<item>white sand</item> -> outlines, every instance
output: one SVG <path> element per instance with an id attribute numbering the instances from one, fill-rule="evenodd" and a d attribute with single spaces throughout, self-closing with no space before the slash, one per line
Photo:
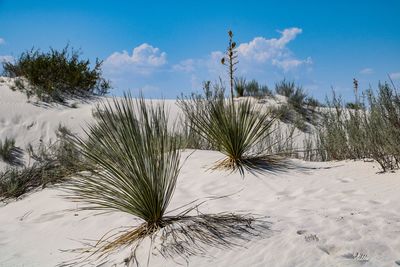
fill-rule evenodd
<path id="1" fill-rule="evenodd" d="M 213 151 L 186 151 L 181 154 L 183 158 L 191 154 L 182 169 L 175 194 L 170 209 L 176 208 L 195 199 L 240 192 L 229 197 L 209 202 L 200 207 L 202 212 L 249 212 L 263 216 L 269 216 L 266 220 L 271 221 L 271 229 L 264 238 L 252 240 L 241 247 L 225 250 L 209 248 L 209 258 L 196 256 L 190 258 L 189 266 L 397 266 L 395 262 L 400 260 L 400 173 L 377 174 L 379 165 L 372 163 L 347 161 L 324 163 L 314 163 L 291 160 L 298 167 L 283 173 L 268 173 L 257 176 L 246 174 L 243 180 L 239 174 L 207 170 L 223 155 Z M 31 193 L 22 199 L 0 207 L 0 266 L 54 266 L 75 256 L 62 250 L 80 247 L 79 241 L 99 238 L 113 227 L 134 225 L 137 221 L 130 216 L 120 213 L 92 216 L 93 212 L 76 211 L 77 205 L 62 198 L 58 188 L 50 188 Z M 38 107 L 26 102 L 26 97 L 17 92 L 13 92 L 0 83 L 0 138 L 15 136 L 18 146 L 24 148 L 29 143 L 37 143 L 40 138 L 45 141 L 55 138 L 54 133 L 60 122 L 79 133 L 82 126 L 91 119 L 92 106 L 88 104 L 79 104 L 77 109 L 61 107 L 49 108 Z M 164 259 L 160 256 L 152 256 L 150 266 L 177 266 L 176 262 Z M 112 256 L 112 261 L 101 266 L 121 266 L 127 251 Z M 145 264 L 147 246 L 138 251 Z M 178 114 L 172 100 L 169 104 L 174 115 Z M 0 169 L 6 166 L 0 162 Z"/>

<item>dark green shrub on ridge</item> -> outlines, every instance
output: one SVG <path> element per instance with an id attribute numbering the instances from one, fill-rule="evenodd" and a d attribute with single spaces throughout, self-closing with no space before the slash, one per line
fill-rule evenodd
<path id="1" fill-rule="evenodd" d="M 95 95 L 105 95 L 111 87 L 109 82 L 102 77 L 101 66 L 103 62 L 96 59 L 93 69 L 89 60 L 80 59 L 80 52 L 67 46 L 60 51 L 52 49 L 47 53 L 32 49 L 23 53 L 16 59 L 15 63 L 7 62 L 3 62 L 4 75 L 8 77 L 17 78 L 15 82 L 15 87 L 20 90 L 26 93 L 28 97 L 34 95 L 43 101 L 54 102 L 64 102 L 65 99 L 71 97 L 87 97 Z"/>

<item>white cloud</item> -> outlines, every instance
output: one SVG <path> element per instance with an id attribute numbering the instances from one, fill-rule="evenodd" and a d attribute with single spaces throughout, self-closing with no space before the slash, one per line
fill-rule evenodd
<path id="1" fill-rule="evenodd" d="M 291 51 L 287 51 L 286 45 L 290 42 L 295 39 L 298 34 L 302 33 L 302 29 L 296 28 L 289 28 L 281 32 L 281 38 L 275 38 L 267 39 L 263 37 L 256 37 L 251 41 L 247 43 L 243 43 L 238 46 L 239 57 L 243 58 L 247 60 L 254 60 L 258 62 L 263 63 L 274 59 L 276 60 L 280 58 L 289 56 L 290 52 Z"/>
<path id="2" fill-rule="evenodd" d="M 365 68 L 361 70 L 360 73 L 361 74 L 367 75 L 375 73 L 373 72 L 375 71 L 371 68 Z"/>
<path id="3" fill-rule="evenodd" d="M 174 71 L 183 72 L 193 72 L 195 69 L 195 64 L 196 64 L 195 60 L 191 59 L 186 59 L 175 65 L 174 64 L 172 68 Z"/>
<path id="4" fill-rule="evenodd" d="M 273 59 L 272 61 L 272 65 L 274 65 L 283 69 L 285 72 L 298 67 L 301 65 L 306 64 L 312 64 L 312 60 L 309 56 L 307 59 L 303 60 L 301 60 L 293 58 L 289 58 L 280 60 L 278 59 Z"/>
<path id="5" fill-rule="evenodd" d="M 5 39 L 4 38 L 0 38 L 0 45 L 5 44 Z"/>
<path id="6" fill-rule="evenodd" d="M 389 75 L 391 79 L 396 80 L 400 80 L 400 72 L 396 72 L 394 73 L 390 73 Z"/>
<path id="7" fill-rule="evenodd" d="M 277 67 L 286 72 L 297 68 L 303 65 L 311 65 L 313 60 L 309 57 L 305 59 L 299 59 L 294 56 L 292 51 L 286 47 L 288 44 L 295 39 L 298 35 L 302 33 L 302 29 L 294 27 L 283 30 L 280 33 L 280 38 L 272 38 L 268 39 L 263 37 L 256 37 L 248 43 L 241 43 L 238 47 L 239 69 L 240 67 L 245 74 L 249 70 L 261 65 L 268 65 Z M 212 61 L 214 58 L 212 55 L 211 57 Z"/>
<path id="8" fill-rule="evenodd" d="M 167 62 L 167 54 L 163 52 L 158 48 L 153 46 L 146 43 L 144 43 L 139 46 L 134 48 L 131 55 L 126 51 L 119 52 L 115 52 L 111 55 L 105 60 L 104 65 L 105 69 L 113 71 L 132 71 L 136 73 L 143 74 L 149 74 L 159 67 L 164 66 Z"/>

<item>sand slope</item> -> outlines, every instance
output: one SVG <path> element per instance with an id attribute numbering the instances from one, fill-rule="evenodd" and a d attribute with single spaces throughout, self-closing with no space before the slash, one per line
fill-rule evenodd
<path id="1" fill-rule="evenodd" d="M 217 151 L 187 151 L 182 152 L 183 160 L 190 155 L 182 169 L 173 201 L 170 208 L 178 207 L 195 199 L 237 193 L 225 198 L 209 202 L 200 207 L 202 212 L 248 212 L 267 217 L 271 227 L 263 238 L 256 239 L 229 250 L 210 248 L 208 252 L 210 257 L 191 257 L 188 266 L 372 266 L 400 266 L 400 173 L 378 174 L 378 167 L 376 163 L 345 161 L 341 162 L 315 163 L 291 160 L 292 169 L 255 176 L 247 173 L 243 179 L 239 174 L 208 170 L 222 155 Z M 93 212 L 77 211 L 77 204 L 69 202 L 60 196 L 62 192 L 57 188 L 48 188 L 30 194 L 22 199 L 0 207 L 0 266 L 54 266 L 63 261 L 73 258 L 73 254 L 61 251 L 80 247 L 79 241 L 98 238 L 113 227 L 134 225 L 138 222 L 129 215 L 118 213 L 93 216 Z M 82 104 L 76 109 L 61 107 L 50 108 L 38 107 L 26 102 L 26 98 L 19 93 L 10 91 L 6 86 L 0 84 L 0 139 L 10 135 L 16 137 L 17 145 L 23 148 L 28 142 L 37 142 L 41 138 L 47 141 L 54 137 L 54 131 L 61 121 L 77 132 L 86 121 L 91 120 L 91 104 Z M 177 262 L 188 265 L 179 258 L 175 262 L 156 255 L 151 258 L 150 266 L 177 266 Z M 127 255 L 127 251 L 122 251 L 102 266 L 120 266 Z M 138 253 L 146 262 L 146 243 Z"/>

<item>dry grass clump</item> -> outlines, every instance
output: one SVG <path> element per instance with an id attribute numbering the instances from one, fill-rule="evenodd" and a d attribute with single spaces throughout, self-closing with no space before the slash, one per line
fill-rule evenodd
<path id="1" fill-rule="evenodd" d="M 57 132 L 58 140 L 54 143 L 49 145 L 41 144 L 38 148 L 28 147 L 28 152 L 31 158 L 34 162 L 30 166 L 16 167 L 10 167 L 0 173 L 0 199 L 17 198 L 30 191 L 40 187 L 44 188 L 46 185 L 58 183 L 66 180 L 71 175 L 86 168 L 84 162 L 82 162 L 77 151 L 69 139 L 71 134 L 67 128 L 60 126 Z"/>
<path id="2" fill-rule="evenodd" d="M 22 154 L 21 150 L 17 147 L 15 145 L 15 139 L 6 137 L 4 140 L 0 140 L 0 159 L 9 164 L 14 165 L 21 165 L 22 163 Z"/>
<path id="3" fill-rule="evenodd" d="M 329 104 L 330 110 L 324 115 L 318 137 L 320 141 L 321 151 L 321 159 L 326 160 L 358 159 L 371 158 L 376 160 L 380 165 L 383 171 L 392 170 L 400 167 L 400 99 L 395 87 L 387 83 L 380 84 L 376 94 L 371 90 L 364 91 L 364 103 L 358 103 L 356 109 L 346 109 L 341 99 L 334 95 L 333 99 Z"/>
<path id="4" fill-rule="evenodd" d="M 168 116 L 163 105 L 155 105 L 145 102 L 143 98 L 135 101 L 128 93 L 123 99 L 106 102 L 97 107 L 97 122 L 89 125 L 84 138 L 76 138 L 75 143 L 90 168 L 72 179 L 65 185 L 69 200 L 86 203 L 81 209 L 125 212 L 141 220 L 140 224 L 111 232 L 105 235 L 97 242 L 77 251 L 82 253 L 70 265 L 98 262 L 106 258 L 112 253 L 126 247 L 131 247 L 132 253 L 126 262 L 132 264 L 137 263 L 136 250 L 145 239 L 153 241 L 160 237 L 159 252 L 165 257 L 177 255 L 185 258 L 191 255 L 204 253 L 206 246 L 230 247 L 234 241 L 242 240 L 260 234 L 259 220 L 247 215 L 224 214 L 200 214 L 196 206 L 181 211 L 175 210 L 173 215 L 167 215 L 168 208 L 174 193 L 180 168 L 180 154 L 181 140 L 168 129 Z"/>

